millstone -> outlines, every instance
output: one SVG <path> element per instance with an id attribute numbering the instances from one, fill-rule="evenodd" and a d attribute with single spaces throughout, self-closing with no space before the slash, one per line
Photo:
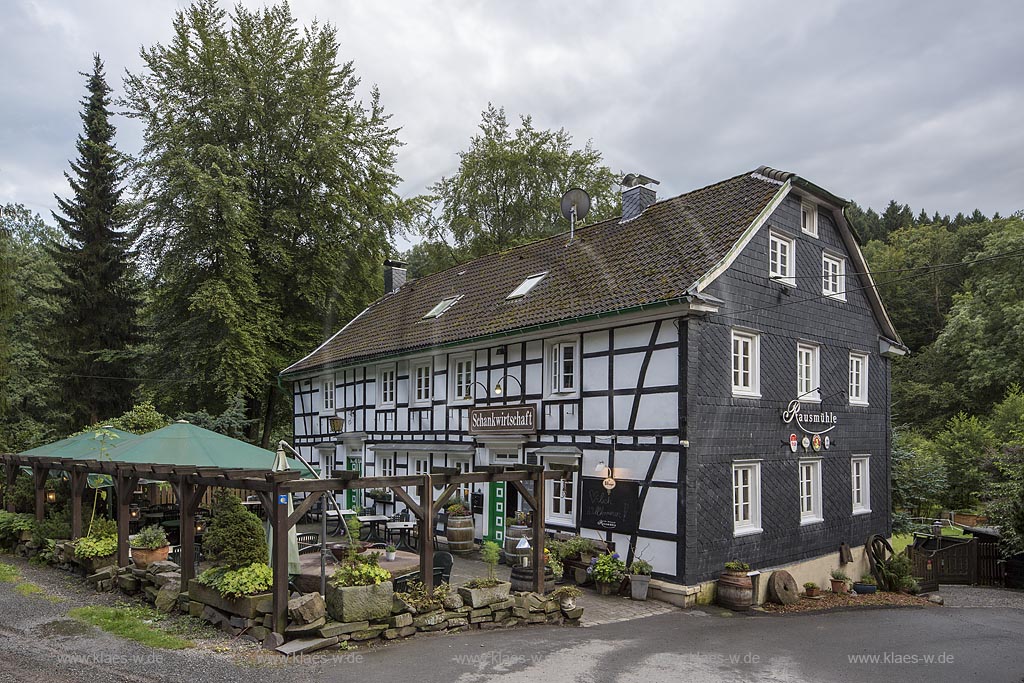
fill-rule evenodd
<path id="1" fill-rule="evenodd" d="M 792 605 L 800 600 L 797 584 L 789 572 L 782 570 L 772 572 L 768 585 L 768 589 L 769 599 L 774 602 L 785 605 Z"/>

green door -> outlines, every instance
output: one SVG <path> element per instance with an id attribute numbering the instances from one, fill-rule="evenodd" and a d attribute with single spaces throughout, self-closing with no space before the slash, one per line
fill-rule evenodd
<path id="1" fill-rule="evenodd" d="M 484 540 L 490 540 L 502 545 L 504 541 L 505 518 L 506 508 L 506 484 L 502 482 L 491 482 L 489 486 L 488 505 L 488 516 L 487 533 Z"/>
<path id="2" fill-rule="evenodd" d="M 361 505 L 363 498 L 361 490 L 356 490 L 350 489 L 346 491 L 346 508 L 350 510 L 357 510 L 357 505 Z M 358 457 L 348 457 L 346 470 L 353 470 L 357 472 L 357 476 L 361 476 L 362 470 L 362 460 Z"/>

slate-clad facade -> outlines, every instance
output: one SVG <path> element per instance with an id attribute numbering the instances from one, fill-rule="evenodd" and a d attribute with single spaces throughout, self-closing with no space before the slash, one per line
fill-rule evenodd
<path id="1" fill-rule="evenodd" d="M 646 207 L 639 215 L 579 228 L 572 243 L 563 235 L 481 259 L 401 286 L 368 308 L 334 337 L 282 373 L 293 385 L 296 448 L 325 469 L 358 469 L 373 475 L 425 473 L 432 466 L 472 468 L 495 464 L 577 462 L 581 470 L 571 481 L 548 483 L 546 527 L 610 539 L 620 549 L 652 561 L 657 577 L 686 585 L 716 577 L 726 559 L 742 559 L 761 569 L 835 552 L 841 543 L 862 544 L 868 534 L 889 532 L 889 357 L 904 351 L 885 313 L 842 212 L 843 201 L 794 175 L 765 168 Z M 462 492 L 477 503 L 477 537 L 501 540 L 505 517 L 520 506 L 511 487 L 482 483 Z M 500 434 L 470 434 L 470 408 L 536 406 L 536 429 Z M 609 473 L 636 515 L 618 531 L 586 526 Z M 523 297 L 507 298 L 527 277 L 545 274 Z M 797 397 L 805 429 L 782 415 Z M 424 318 L 437 304 L 458 297 L 438 318 Z M 351 492 L 341 502 L 349 507 L 370 502 Z M 771 277 L 771 268 L 785 266 L 790 277 Z M 852 386 L 862 367 L 867 384 Z M 384 512 L 396 512 L 402 504 L 384 503 Z M 756 391 L 733 386 L 756 380 Z"/>

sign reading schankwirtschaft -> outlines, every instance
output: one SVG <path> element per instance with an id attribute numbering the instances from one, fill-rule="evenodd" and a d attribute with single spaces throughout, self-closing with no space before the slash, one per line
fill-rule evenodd
<path id="1" fill-rule="evenodd" d="M 536 405 L 517 405 L 486 408 L 470 408 L 469 413 L 469 433 L 475 435 L 532 433 L 536 431 Z"/>

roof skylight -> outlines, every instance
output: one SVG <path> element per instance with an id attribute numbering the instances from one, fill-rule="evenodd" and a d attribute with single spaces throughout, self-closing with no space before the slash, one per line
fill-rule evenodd
<path id="1" fill-rule="evenodd" d="M 547 271 L 528 276 L 521 284 L 506 297 L 506 299 L 514 299 L 522 297 L 528 293 L 547 275 Z"/>
<path id="2" fill-rule="evenodd" d="M 426 314 L 423 317 L 423 319 L 433 319 L 439 317 L 458 301 L 462 298 L 462 294 L 443 299 Z"/>

